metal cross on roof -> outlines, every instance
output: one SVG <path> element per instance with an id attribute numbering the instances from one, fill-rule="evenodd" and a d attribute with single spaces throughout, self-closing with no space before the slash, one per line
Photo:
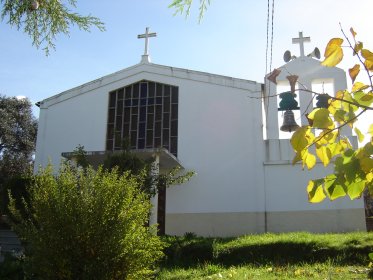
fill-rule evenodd
<path id="1" fill-rule="evenodd" d="M 310 42 L 310 37 L 303 37 L 303 32 L 299 32 L 299 38 L 294 38 L 292 39 L 292 43 L 295 44 L 299 43 L 300 47 L 300 56 L 302 57 L 306 56 L 304 54 L 304 42 Z"/>
<path id="2" fill-rule="evenodd" d="M 149 27 L 146 27 L 146 31 L 145 34 L 142 34 L 138 35 L 138 39 L 146 38 L 145 39 L 145 46 L 144 55 L 148 55 L 148 46 L 149 42 L 148 42 L 150 37 L 155 37 L 158 35 L 155 33 L 149 33 Z"/>

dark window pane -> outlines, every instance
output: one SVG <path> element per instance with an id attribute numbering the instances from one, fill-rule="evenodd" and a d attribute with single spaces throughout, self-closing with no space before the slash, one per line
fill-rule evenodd
<path id="1" fill-rule="evenodd" d="M 125 123 L 123 127 L 123 137 L 125 138 L 129 138 L 129 123 Z"/>
<path id="2" fill-rule="evenodd" d="M 163 134 L 162 132 L 163 136 L 162 134 L 163 140 L 164 145 L 166 143 L 168 146 L 169 142 L 169 129 L 163 129 Z"/>
<path id="3" fill-rule="evenodd" d="M 133 87 L 129 86 L 125 88 L 125 99 L 131 99 L 131 88 Z"/>
<path id="4" fill-rule="evenodd" d="M 155 95 L 155 84 L 154 82 L 150 82 L 148 83 L 149 89 L 149 91 L 148 96 L 150 97 L 154 97 Z"/>
<path id="5" fill-rule="evenodd" d="M 116 121 L 116 130 L 119 130 L 119 132 L 122 128 L 122 116 L 117 116 Z"/>
<path id="6" fill-rule="evenodd" d="M 107 127 L 107 139 L 113 139 L 114 137 L 114 126 L 113 124 L 109 124 Z"/>
<path id="7" fill-rule="evenodd" d="M 145 139 L 138 139 L 138 149 L 144 149 L 145 147 Z"/>
<path id="8" fill-rule="evenodd" d="M 137 138 L 137 131 L 131 131 L 130 141 L 131 145 L 131 148 L 136 148 Z"/>
<path id="9" fill-rule="evenodd" d="M 165 97 L 169 97 L 170 95 L 170 86 L 166 85 L 164 87 L 164 95 Z"/>
<path id="10" fill-rule="evenodd" d="M 162 105 L 162 97 L 157 97 L 156 100 L 156 104 L 158 105 Z"/>
<path id="11" fill-rule="evenodd" d="M 109 109 L 109 113 L 108 122 L 110 123 L 114 123 L 115 115 L 115 109 L 113 108 L 114 109 Z"/>
<path id="12" fill-rule="evenodd" d="M 130 108 L 126 108 L 124 112 L 124 120 L 125 122 L 129 122 L 130 120 L 130 114 L 131 110 Z"/>
<path id="13" fill-rule="evenodd" d="M 115 107 L 116 101 L 116 91 L 112 91 L 114 92 L 110 92 L 109 95 L 109 107 Z"/>
<path id="14" fill-rule="evenodd" d="M 161 122 L 155 122 L 155 137 L 161 137 L 161 131 L 162 125 L 161 127 Z"/>
<path id="15" fill-rule="evenodd" d="M 147 99 L 140 99 L 140 106 L 143 106 L 147 105 Z"/>
<path id="16" fill-rule="evenodd" d="M 122 115 L 123 109 L 123 100 L 118 100 L 117 105 L 117 113 L 116 111 L 117 116 L 120 115 Z"/>
<path id="17" fill-rule="evenodd" d="M 132 106 L 137 107 L 139 103 L 139 100 L 137 99 L 132 99 Z"/>
<path id="18" fill-rule="evenodd" d="M 157 97 L 161 97 L 163 95 L 162 92 L 162 85 L 157 83 L 156 86 L 156 95 Z"/>
<path id="19" fill-rule="evenodd" d="M 153 129 L 154 121 L 154 115 L 152 114 L 148 114 L 147 125 L 147 129 Z"/>
<path id="20" fill-rule="evenodd" d="M 122 142 L 121 139 L 121 133 L 122 132 L 118 131 L 115 133 L 115 140 L 114 138 L 115 147 L 119 147 L 120 148 L 122 143 L 120 142 Z"/>
<path id="21" fill-rule="evenodd" d="M 170 112 L 170 99 L 169 97 L 165 97 L 163 100 L 163 104 L 164 110 L 163 108 L 164 112 Z"/>
<path id="22" fill-rule="evenodd" d="M 142 98 L 146 98 L 147 96 L 147 83 L 141 83 L 141 92 L 140 97 Z"/>
<path id="23" fill-rule="evenodd" d="M 172 93 L 171 98 L 172 98 L 171 102 L 174 103 L 178 103 L 178 87 L 172 87 Z"/>
<path id="24" fill-rule="evenodd" d="M 173 119 L 173 120 L 178 118 L 178 104 L 173 104 L 171 107 L 171 119 Z"/>
<path id="25" fill-rule="evenodd" d="M 151 113 L 149 114 L 154 114 L 154 106 L 148 106 L 148 114 Z"/>
<path id="26" fill-rule="evenodd" d="M 153 131 L 151 130 L 147 130 L 146 137 L 146 146 L 149 148 L 153 147 Z"/>
<path id="27" fill-rule="evenodd" d="M 148 102 L 147 100 L 148 104 L 149 105 L 153 105 L 154 103 L 154 98 L 148 98 Z"/>
<path id="28" fill-rule="evenodd" d="M 113 140 L 107 140 L 106 145 L 106 150 L 108 151 L 112 151 L 113 149 Z"/>
<path id="29" fill-rule="evenodd" d="M 146 107 L 140 107 L 140 122 L 145 122 L 146 120 Z"/>
<path id="30" fill-rule="evenodd" d="M 133 115 L 132 117 L 131 124 L 131 130 L 137 130 L 137 115 Z"/>
<path id="31" fill-rule="evenodd" d="M 137 83 L 133 85 L 133 89 L 132 96 L 134 98 L 139 98 L 139 83 Z"/>
<path id="32" fill-rule="evenodd" d="M 145 123 L 139 123 L 139 136 L 137 137 L 141 138 L 145 138 Z"/>
<path id="33" fill-rule="evenodd" d="M 122 88 L 118 90 L 118 100 L 120 100 L 124 99 L 124 89 Z"/>
<path id="34" fill-rule="evenodd" d="M 157 148 L 161 147 L 161 138 L 155 138 L 154 141 L 154 147 Z"/>
<path id="35" fill-rule="evenodd" d="M 171 137 L 171 139 L 170 152 L 176 156 L 177 152 L 177 137 Z"/>
<path id="36" fill-rule="evenodd" d="M 157 120 L 161 120 L 162 118 L 162 106 L 157 105 L 156 107 L 156 111 L 155 118 Z"/>
<path id="37" fill-rule="evenodd" d="M 163 127 L 165 128 L 169 128 L 170 126 L 170 114 L 168 113 L 164 113 L 163 116 Z"/>
<path id="38" fill-rule="evenodd" d="M 138 112 L 138 107 L 132 107 L 132 115 L 136 114 L 137 116 Z"/>
<path id="39" fill-rule="evenodd" d="M 130 99 L 126 99 L 124 105 L 125 103 L 125 107 L 127 107 L 131 106 L 131 100 Z"/>
<path id="40" fill-rule="evenodd" d="M 171 136 L 177 136 L 178 134 L 178 122 L 179 121 L 175 120 L 171 122 Z"/>

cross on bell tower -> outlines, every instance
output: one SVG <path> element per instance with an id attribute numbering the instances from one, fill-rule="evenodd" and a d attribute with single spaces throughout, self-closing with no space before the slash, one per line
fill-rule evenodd
<path id="1" fill-rule="evenodd" d="M 303 37 L 303 32 L 299 32 L 299 38 L 293 38 L 292 41 L 293 44 L 299 44 L 300 46 L 300 57 L 304 57 L 305 56 L 304 53 L 304 43 L 307 42 L 311 42 L 310 37 Z"/>
<path id="2" fill-rule="evenodd" d="M 155 33 L 149 33 L 149 27 L 146 27 L 146 30 L 144 34 L 142 34 L 138 35 L 138 39 L 145 39 L 145 44 L 144 55 L 143 53 L 141 62 L 148 63 L 150 63 L 150 58 L 148 52 L 149 38 L 151 37 L 155 37 L 158 35 Z"/>

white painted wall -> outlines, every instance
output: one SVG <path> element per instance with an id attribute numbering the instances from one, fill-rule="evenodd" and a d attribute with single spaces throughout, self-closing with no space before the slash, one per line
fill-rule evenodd
<path id="1" fill-rule="evenodd" d="M 72 152 L 80 143 L 88 151 L 105 151 L 108 98 L 108 93 L 112 90 L 143 80 L 149 80 L 179 86 L 179 106 L 178 159 L 186 169 L 194 170 L 197 174 L 187 185 L 171 187 L 167 194 L 167 213 L 239 212 L 263 211 L 263 170 L 262 166 L 264 151 L 262 137 L 261 100 L 248 97 L 260 97 L 261 87 L 258 83 L 204 73 L 149 64 L 141 64 L 84 85 L 43 101 L 41 107 L 40 126 L 37 149 L 36 164 L 47 165 L 49 157 L 55 166 L 59 165 L 62 152 Z"/>

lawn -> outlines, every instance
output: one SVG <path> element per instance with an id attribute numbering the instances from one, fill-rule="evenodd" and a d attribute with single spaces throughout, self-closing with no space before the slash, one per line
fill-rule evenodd
<path id="1" fill-rule="evenodd" d="M 313 234 L 301 232 L 299 233 L 250 235 L 237 238 L 206 238 L 196 237 L 191 234 L 181 237 L 166 237 L 165 240 L 169 246 L 165 251 L 166 256 L 158 273 L 157 279 L 171 280 L 182 279 L 320 279 L 369 279 L 369 262 L 368 253 L 373 252 L 373 233 L 360 232 L 336 234 Z"/>

